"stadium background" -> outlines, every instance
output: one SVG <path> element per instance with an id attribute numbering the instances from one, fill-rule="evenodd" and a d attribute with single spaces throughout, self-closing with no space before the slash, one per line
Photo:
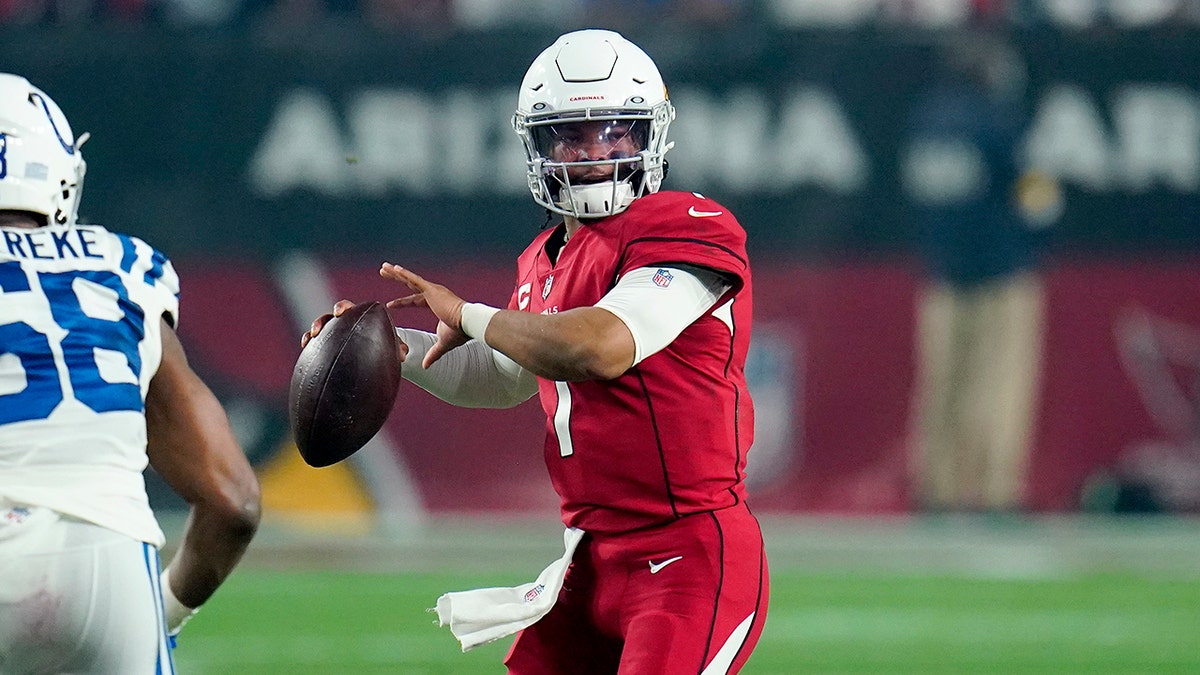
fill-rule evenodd
<path id="1" fill-rule="evenodd" d="M 679 111 L 669 186 L 702 191 L 730 207 L 746 226 L 756 267 L 756 339 L 749 369 L 760 419 L 751 466 L 753 503 L 766 522 L 779 583 L 757 672 L 1181 672 L 1200 667 L 1185 625 L 1199 625 L 1195 511 L 1200 502 L 1200 17 L 1193 0 L 961 0 L 538 2 L 463 0 L 437 3 L 307 2 L 80 2 L 0 2 L 0 70 L 21 73 L 56 97 L 78 132 L 91 131 L 82 218 L 141 236 L 172 257 L 183 279 L 181 335 L 195 367 L 217 390 L 264 482 L 267 525 L 229 589 L 190 627 L 180 659 L 195 672 L 493 672 L 499 653 L 458 655 L 449 634 L 382 602 L 400 583 L 418 604 L 483 579 L 517 584 L 554 557 L 556 508 L 540 458 L 541 413 L 533 403 L 509 412 L 455 411 L 407 385 L 384 432 L 351 462 L 318 472 L 300 465 L 288 434 L 285 397 L 300 330 L 336 298 L 388 299 L 396 292 L 374 274 L 384 258 L 429 274 L 471 298 L 501 305 L 511 292 L 511 262 L 544 220 L 525 190 L 520 150 L 508 126 L 518 79 L 534 55 L 564 30 L 597 24 L 618 28 L 656 57 Z M 1052 231 L 1046 357 L 1030 486 L 1031 517 L 1013 521 L 923 516 L 910 509 L 904 448 L 913 382 L 914 224 L 898 164 L 905 151 L 904 115 L 939 43 L 981 23 L 1010 37 L 1028 69 L 1025 102 L 1034 120 L 1022 156 L 1057 175 L 1066 189 L 1066 209 Z M 1165 450 L 1161 485 L 1122 485 L 1117 473 L 1123 459 L 1149 446 Z M 151 495 L 169 530 L 177 527 L 179 502 L 150 474 Z M 400 660 L 396 653 L 444 655 L 445 661 Z M 1083 580 L 1068 599 L 1046 589 Z"/>

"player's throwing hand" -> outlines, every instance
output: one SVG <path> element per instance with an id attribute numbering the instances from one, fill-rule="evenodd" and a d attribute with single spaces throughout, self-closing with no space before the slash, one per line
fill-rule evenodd
<path id="1" fill-rule="evenodd" d="M 416 274 L 400 266 L 385 262 L 380 269 L 380 275 L 385 278 L 400 282 L 409 287 L 415 293 L 388 302 L 387 306 L 391 308 L 424 306 L 429 308 L 440 321 L 436 330 L 437 341 L 426 354 L 422 363 L 422 368 L 428 368 L 446 353 L 467 342 L 470 338 L 461 328 L 462 312 L 465 301 L 447 288 L 428 281 Z"/>

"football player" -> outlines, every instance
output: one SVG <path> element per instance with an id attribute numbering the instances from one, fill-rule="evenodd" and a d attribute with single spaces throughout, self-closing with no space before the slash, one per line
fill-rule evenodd
<path id="1" fill-rule="evenodd" d="M 753 410 L 744 375 L 752 317 L 751 275 L 743 229 L 728 208 L 697 193 L 659 191 L 666 172 L 667 131 L 675 112 L 655 63 L 641 49 L 613 31 L 583 30 L 563 35 L 535 59 L 521 83 L 513 124 L 526 149 L 529 187 L 535 201 L 562 219 L 535 238 L 518 260 L 515 290 L 506 309 L 465 302 L 450 290 L 387 262 L 379 272 L 414 292 L 388 304 L 393 307 L 426 306 L 440 319 L 435 334 L 397 329 L 421 367 L 404 368 L 403 376 L 445 400 L 463 406 L 511 407 L 538 393 L 546 418 L 545 458 L 567 527 L 565 564 L 548 568 L 535 584 L 517 587 L 514 594 L 450 594 L 439 600 L 438 612 L 466 648 L 520 629 L 505 662 L 509 672 L 519 675 L 601 673 L 736 673 L 748 659 L 761 633 L 768 606 L 768 571 L 761 530 L 747 505 L 744 468 L 753 433 Z M 329 316 L 318 318 L 302 342 L 318 332 Z"/>
<path id="2" fill-rule="evenodd" d="M 88 135 L 76 138 L 56 102 L 21 76 L 0 73 L 0 673 L 117 673 L 133 675 L 174 672 L 171 653 L 175 633 L 231 573 L 257 529 L 260 507 L 258 482 L 216 398 L 190 367 L 176 333 L 179 281 L 168 258 L 139 239 L 75 221 L 86 167 L 79 149 Z M 159 552 L 165 537 L 150 507 L 142 476 L 148 462 L 192 507 L 174 560 L 161 572 Z"/>

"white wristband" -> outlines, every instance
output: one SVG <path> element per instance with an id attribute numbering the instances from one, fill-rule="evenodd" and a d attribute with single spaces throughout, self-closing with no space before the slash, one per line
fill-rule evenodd
<path id="1" fill-rule="evenodd" d="M 494 315 L 501 310 L 481 303 L 465 303 L 462 309 L 460 323 L 462 331 L 470 337 L 483 341 L 486 345 L 485 335 L 487 327 Z"/>
<path id="2" fill-rule="evenodd" d="M 169 568 L 163 570 L 160 576 L 164 607 L 164 611 L 168 635 L 177 636 L 187 621 L 198 612 L 200 608 L 190 608 L 183 604 L 175 595 L 169 584 Z"/>

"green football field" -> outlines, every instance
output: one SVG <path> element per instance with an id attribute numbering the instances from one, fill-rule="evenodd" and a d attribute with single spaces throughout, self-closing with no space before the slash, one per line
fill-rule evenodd
<path id="1" fill-rule="evenodd" d="M 764 636 L 744 673 L 1200 673 L 1200 526 L 1190 521 L 1086 521 L 1071 519 L 1022 522 L 799 520 L 764 521 L 773 568 L 772 599 Z M 555 554 L 556 533 L 542 526 L 458 524 L 427 526 L 418 534 L 312 536 L 285 532 L 266 533 L 233 578 L 186 628 L 175 655 L 179 671 L 186 674 L 500 673 L 508 639 L 462 654 L 448 629 L 436 627 L 430 608 L 443 591 L 528 582 Z"/>

